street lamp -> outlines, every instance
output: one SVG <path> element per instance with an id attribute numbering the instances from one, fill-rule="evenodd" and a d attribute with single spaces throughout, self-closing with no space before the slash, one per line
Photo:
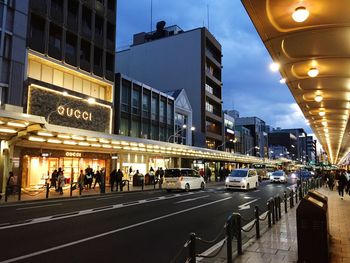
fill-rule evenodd
<path id="1" fill-rule="evenodd" d="M 220 145 L 216 147 L 216 151 L 217 150 L 221 147 L 225 145 L 227 142 L 226 141 L 224 142 Z M 230 139 L 229 142 L 234 142 L 234 140 L 232 139 Z"/>
<path id="2" fill-rule="evenodd" d="M 246 152 L 247 155 L 249 155 L 249 151 L 250 152 L 254 149 L 258 150 L 261 148 L 257 146 L 255 146 L 251 148 L 247 151 Z"/>
<path id="3" fill-rule="evenodd" d="M 167 140 L 169 143 L 170 141 L 171 140 L 169 139 L 174 138 L 173 141 L 175 144 L 175 137 L 177 137 L 181 132 L 182 134 L 183 130 L 187 128 L 187 125 L 185 124 L 183 124 L 181 128 L 174 134 L 170 135 Z"/>

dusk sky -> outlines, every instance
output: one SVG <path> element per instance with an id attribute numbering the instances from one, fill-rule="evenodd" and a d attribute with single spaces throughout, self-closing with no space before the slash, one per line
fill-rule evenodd
<path id="1" fill-rule="evenodd" d="M 157 21 L 164 20 L 167 26 L 176 24 L 185 31 L 204 26 L 208 27 L 207 10 L 207 4 L 209 8 L 209 30 L 222 45 L 223 61 L 223 93 L 224 109 L 235 109 L 239 111 L 241 117 L 257 116 L 273 127 L 290 128 L 304 128 L 309 134 L 313 131 L 306 125 L 303 115 L 286 85 L 279 83 L 280 74 L 271 72 L 268 67 L 272 60 L 255 29 L 241 2 L 237 0 L 153 0 L 153 31 Z M 118 0 L 117 19 L 117 50 L 124 49 L 132 43 L 133 34 L 140 32 L 149 32 L 151 25 L 151 0 Z"/>

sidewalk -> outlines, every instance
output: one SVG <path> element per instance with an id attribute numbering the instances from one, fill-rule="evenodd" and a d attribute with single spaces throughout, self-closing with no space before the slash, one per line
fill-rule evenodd
<path id="1" fill-rule="evenodd" d="M 243 255 L 235 257 L 234 262 L 237 263 L 268 263 L 291 262 L 297 262 L 298 257 L 297 252 L 296 207 L 295 207 L 286 214 L 282 214 L 282 219 L 267 232 L 258 240 L 254 241 L 243 248 Z M 316 190 L 328 197 L 330 236 L 330 263 L 350 263 L 350 196 L 346 195 L 342 201 L 339 197 L 337 191 L 331 191 L 326 188 L 321 188 Z M 227 261 L 218 260 L 215 262 L 225 262 Z"/>

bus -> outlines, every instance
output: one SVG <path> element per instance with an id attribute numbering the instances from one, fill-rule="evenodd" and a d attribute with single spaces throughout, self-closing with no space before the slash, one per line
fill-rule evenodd
<path id="1" fill-rule="evenodd" d="M 258 163 L 260 164 L 253 164 L 252 167 L 253 168 L 257 171 L 259 177 L 259 181 L 266 180 L 270 179 L 270 175 L 273 174 L 271 173 L 275 171 L 279 168 L 275 165 L 269 164 L 262 164 Z"/>

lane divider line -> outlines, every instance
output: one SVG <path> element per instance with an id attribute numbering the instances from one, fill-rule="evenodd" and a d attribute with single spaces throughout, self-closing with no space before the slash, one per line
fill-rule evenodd
<path id="1" fill-rule="evenodd" d="M 52 204 L 37 206 L 25 207 L 15 209 L 17 210 L 22 210 L 33 209 L 45 207 L 56 206 L 62 205 L 62 203 L 58 203 L 56 204 Z"/>
<path id="2" fill-rule="evenodd" d="M 218 200 L 214 201 L 193 207 L 189 208 L 179 211 L 171 213 L 151 219 L 147 220 L 127 226 L 106 232 L 86 238 L 71 242 L 60 245 L 50 248 L 38 251 L 21 256 L 5 260 L 0 262 L 1 263 L 10 263 L 29 258 L 57 250 L 75 245 L 85 242 L 116 233 L 133 228 L 164 219 L 191 211 L 204 207 L 228 200 L 233 198 L 232 197 L 228 197 Z"/>

